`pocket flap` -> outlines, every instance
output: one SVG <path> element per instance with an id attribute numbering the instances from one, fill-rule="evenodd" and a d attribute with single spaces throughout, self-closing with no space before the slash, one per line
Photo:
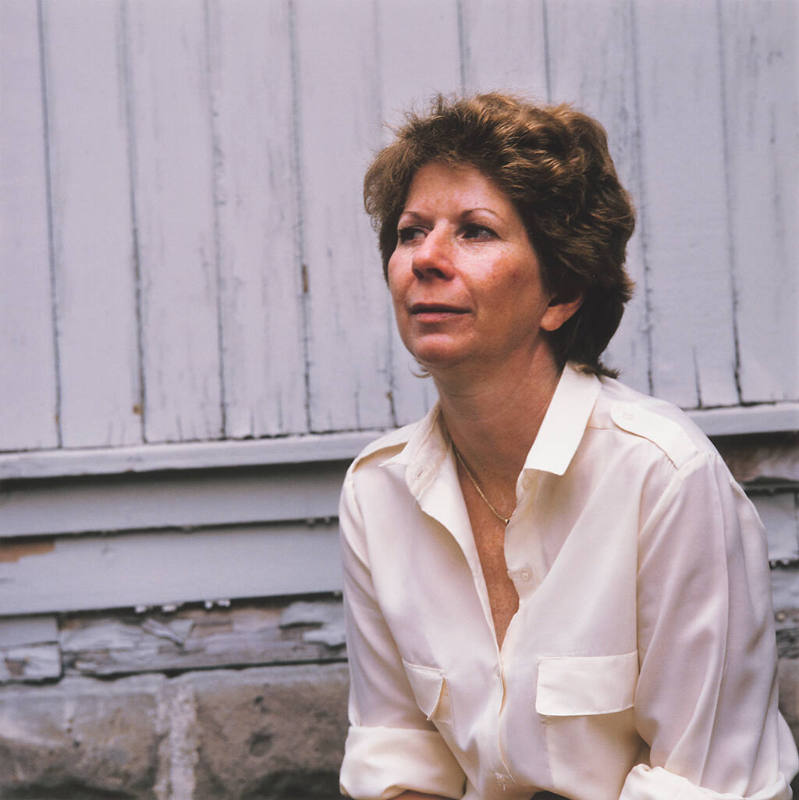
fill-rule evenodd
<path id="1" fill-rule="evenodd" d="M 440 706 L 446 690 L 446 682 L 443 672 L 439 669 L 413 664 L 403 659 L 403 664 L 419 708 L 426 716 L 428 720 L 432 720 Z"/>
<path id="2" fill-rule="evenodd" d="M 544 656 L 539 659 L 535 708 L 538 713 L 547 716 L 566 716 L 615 713 L 632 707 L 638 673 L 638 655 L 636 651 L 624 654 L 604 656 Z"/>

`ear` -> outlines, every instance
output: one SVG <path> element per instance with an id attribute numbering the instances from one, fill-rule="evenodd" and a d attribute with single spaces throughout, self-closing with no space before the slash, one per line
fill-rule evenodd
<path id="1" fill-rule="evenodd" d="M 577 294 L 575 297 L 567 301 L 563 301 L 557 297 L 552 298 L 540 322 L 540 327 L 544 330 L 551 332 L 555 331 L 560 328 L 563 324 L 575 314 L 582 304 L 583 300 L 582 294 Z"/>

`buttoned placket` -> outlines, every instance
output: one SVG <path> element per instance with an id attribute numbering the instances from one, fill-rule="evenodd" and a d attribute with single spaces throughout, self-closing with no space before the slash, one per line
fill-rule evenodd
<path id="1" fill-rule="evenodd" d="M 501 648 L 497 646 L 497 660 L 502 688 L 502 700 L 497 721 L 497 748 L 503 770 L 494 772 L 494 777 L 500 791 L 504 793 L 515 783 L 503 743 L 504 718 L 506 687 L 505 669 L 507 664 L 512 661 L 512 654 L 514 646 L 514 635 L 523 605 L 534 591 L 538 581 L 529 559 L 531 543 L 529 539 L 533 534 L 531 530 L 530 508 L 535 482 L 535 471 L 523 471 L 517 482 L 517 506 L 506 528 L 505 537 L 505 559 L 508 564 L 521 562 L 521 566 L 507 569 L 519 597 L 519 607 L 509 623 Z"/>
<path id="2" fill-rule="evenodd" d="M 493 776 L 498 798 L 510 790 L 515 782 L 503 742 L 503 733 L 507 690 L 506 665 L 512 661 L 514 630 L 519 623 L 519 611 L 511 619 L 501 649 L 498 645 L 486 586 L 467 510 L 458 479 L 454 455 L 449 444 L 440 435 L 436 420 L 431 419 L 429 428 L 407 455 L 405 479 L 409 489 L 416 499 L 422 511 L 442 525 L 456 541 L 466 560 L 493 642 L 498 696 L 494 749 L 493 768 L 487 764 L 489 774 Z M 508 572 L 519 594 L 519 608 L 533 594 L 544 577 L 542 554 L 535 549 L 542 543 L 531 539 L 534 513 L 531 504 L 535 501 L 536 489 L 541 472 L 539 468 L 526 465 L 516 485 L 517 506 L 507 526 L 505 534 L 505 554 Z"/>
<path id="3" fill-rule="evenodd" d="M 503 656 L 508 638 L 507 632 L 501 649 L 498 644 L 486 585 L 464 499 L 460 490 L 454 456 L 450 448 L 446 458 L 436 460 L 435 467 L 411 464 L 406 479 L 422 510 L 445 528 L 458 544 L 471 571 L 474 586 L 484 612 L 485 621 L 490 629 L 490 638 L 494 645 L 498 696 L 494 768 L 491 772 L 500 793 L 506 793 L 514 783 L 502 743 L 502 729 L 506 698 L 505 666 Z M 519 522 L 518 515 L 513 515 L 508 525 L 506 536 Z M 534 572 L 529 567 L 524 570 L 524 580 L 532 582 Z M 518 615 L 514 615 L 508 628 L 509 632 Z M 528 481 L 524 486 L 523 495 L 527 494 Z"/>

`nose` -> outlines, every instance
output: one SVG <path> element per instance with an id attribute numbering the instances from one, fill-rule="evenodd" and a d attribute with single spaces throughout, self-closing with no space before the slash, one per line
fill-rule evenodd
<path id="1" fill-rule="evenodd" d="M 425 236 L 424 240 L 414 250 L 412 260 L 412 267 L 414 275 L 420 280 L 435 278 L 447 280 L 454 274 L 454 268 L 452 248 L 452 244 L 446 231 L 435 227 Z"/>

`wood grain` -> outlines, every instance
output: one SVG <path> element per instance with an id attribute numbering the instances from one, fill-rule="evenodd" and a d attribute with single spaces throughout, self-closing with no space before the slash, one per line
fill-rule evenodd
<path id="1" fill-rule="evenodd" d="M 717 47 L 708 47 L 708 41 L 718 41 L 717 21 L 713 4 L 676 0 L 667 3 L 647 2 L 634 4 L 637 71 L 642 160 L 641 201 L 644 207 L 644 252 L 649 269 L 652 391 L 684 407 L 735 405 L 739 400 L 735 383 L 736 357 L 732 286 L 730 276 L 723 124 L 720 99 L 721 66 Z"/>
<path id="2" fill-rule="evenodd" d="M 391 423 L 388 347 L 389 304 L 376 252 L 376 239 L 362 210 L 362 176 L 372 151 L 379 142 L 380 124 L 376 62 L 374 8 L 361 3 L 318 3 L 313 0 L 297 0 L 296 14 L 298 102 L 300 118 L 300 168 L 303 182 L 302 195 L 303 255 L 307 281 L 308 369 L 311 431 L 330 431 L 384 426 Z"/>
<path id="3" fill-rule="evenodd" d="M 0 4 L 0 107 L 3 111 L 0 126 L 0 341 L 0 384 L 3 388 L 3 401 L 0 405 L 0 451 L 59 446 L 57 373 L 51 287 L 45 128 L 37 5 L 26 0 L 11 0 Z"/>
<path id="4" fill-rule="evenodd" d="M 547 54 L 544 0 L 499 0 L 493 3 L 482 0 L 462 0 L 461 36 L 463 87 L 467 92 L 505 90 L 519 92 L 538 101 L 548 101 Z"/>
<path id="5" fill-rule="evenodd" d="M 222 436 L 222 405 L 220 376 L 217 255 L 215 231 L 213 161 L 206 28 L 203 5 L 142 0 L 128 4 L 126 26 L 133 111 L 135 216 L 138 235 L 143 363 L 145 440 L 149 442 L 213 439 Z"/>
<path id="6" fill-rule="evenodd" d="M 326 462 L 310 470 L 304 464 L 188 473 L 168 473 L 9 483 L 2 492 L 3 522 L 0 547 L 7 548 L 8 560 L 20 561 L 24 557 L 39 557 L 53 548 L 50 536 L 136 529 L 193 528 L 214 525 L 331 518 L 337 514 L 338 498 L 347 463 Z M 21 550 L 14 549 L 17 539 L 6 537 L 27 537 Z M 39 536 L 45 538 L 44 551 L 36 551 Z"/>
<path id="7" fill-rule="evenodd" d="M 12 563 L 0 563 L 0 607 L 6 615 L 144 606 L 331 591 L 341 591 L 337 525 L 281 524 L 269 526 L 236 526 L 189 532 L 164 530 L 104 536 L 68 537 L 60 539 L 52 552 Z"/>
<path id="8" fill-rule="evenodd" d="M 301 271 L 298 242 L 298 175 L 295 162 L 291 48 L 288 3 L 253 0 L 231 3 L 214 1 L 210 4 L 211 66 L 215 144 L 216 196 L 219 232 L 222 347 L 226 434 L 230 439 L 302 432 L 307 429 L 305 391 Z"/>
<path id="9" fill-rule="evenodd" d="M 719 3 L 720 44 L 724 61 L 723 90 L 732 260 L 740 363 L 739 374 L 743 402 L 770 401 L 795 398 L 799 392 L 799 180 L 799 6 L 794 2 L 767 2 L 752 0 L 746 3 Z"/>
<path id="10" fill-rule="evenodd" d="M 131 445 L 142 441 L 137 333 L 134 247 L 132 225 L 128 126 L 124 69 L 120 55 L 122 26 L 120 2 L 99 3 L 87 14 L 85 5 L 74 2 L 47 2 L 43 4 L 45 59 L 47 65 L 49 153 L 53 206 L 54 263 L 61 375 L 61 427 L 64 447 Z"/>

